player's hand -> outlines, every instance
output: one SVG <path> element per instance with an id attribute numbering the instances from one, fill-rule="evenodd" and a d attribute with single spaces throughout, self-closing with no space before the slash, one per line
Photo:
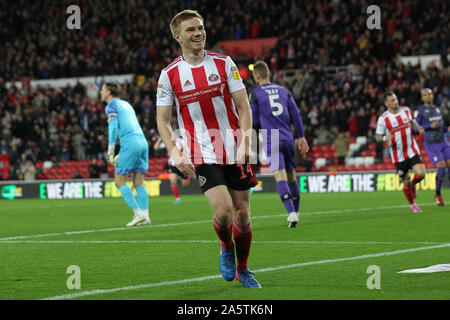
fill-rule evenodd
<path id="1" fill-rule="evenodd" d="M 196 177 L 195 176 L 195 169 L 188 155 L 174 147 L 171 153 L 171 157 L 174 161 L 175 167 L 186 176 Z"/>
<path id="2" fill-rule="evenodd" d="M 309 150 L 309 146 L 307 141 L 303 136 L 302 138 L 298 138 L 298 146 L 299 150 L 301 153 L 303 158 L 306 158 L 306 155 Z"/>
<path id="3" fill-rule="evenodd" d="M 246 144 L 242 141 L 237 150 L 236 159 L 235 157 L 235 162 L 241 164 L 247 163 L 256 164 L 256 153 L 251 150 L 251 146 Z"/>
<path id="4" fill-rule="evenodd" d="M 433 121 L 430 126 L 432 129 L 435 129 L 439 127 L 439 121 Z"/>
<path id="5" fill-rule="evenodd" d="M 392 135 L 389 133 L 385 136 L 386 140 L 384 140 L 388 142 L 392 140 Z"/>
<path id="6" fill-rule="evenodd" d="M 420 127 L 419 129 L 419 133 L 420 135 L 424 135 L 425 131 L 424 128 Z"/>
<path id="7" fill-rule="evenodd" d="M 115 156 L 115 145 L 109 145 L 108 148 L 107 156 L 107 160 L 110 165 L 115 166 L 117 164 L 119 157 L 119 155 Z"/>

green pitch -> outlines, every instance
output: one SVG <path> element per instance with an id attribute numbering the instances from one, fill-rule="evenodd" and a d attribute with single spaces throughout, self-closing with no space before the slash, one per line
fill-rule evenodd
<path id="1" fill-rule="evenodd" d="M 277 194 L 253 194 L 251 201 L 253 240 L 249 265 L 263 289 L 244 289 L 238 281 L 228 282 L 221 278 L 218 267 L 219 244 L 211 222 L 212 214 L 204 196 L 182 196 L 182 204 L 172 205 L 173 197 L 165 196 L 150 199 L 150 214 L 153 226 L 125 228 L 133 216 L 122 199 L 106 200 L 17 200 L 0 202 L 0 299 L 168 299 L 172 300 L 199 299 L 284 299 L 449 299 L 449 272 L 422 274 L 398 274 L 401 270 L 425 267 L 438 264 L 450 264 L 450 211 L 448 207 L 437 207 L 433 201 L 433 192 L 421 191 L 417 200 L 424 213 L 411 213 L 401 192 L 320 194 L 303 194 L 301 205 L 301 226 L 295 229 L 288 229 L 285 211 Z M 72 272 L 67 273 L 69 265 L 79 267 L 81 289 L 67 289 L 75 284 Z M 443 199 L 450 203 L 450 190 L 443 190 Z M 368 266 L 378 266 L 379 272 L 368 272 Z M 368 289 L 368 284 L 378 285 L 380 289 Z"/>

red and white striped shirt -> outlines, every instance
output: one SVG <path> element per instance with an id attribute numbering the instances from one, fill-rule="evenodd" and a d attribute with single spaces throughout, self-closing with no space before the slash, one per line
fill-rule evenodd
<path id="1" fill-rule="evenodd" d="M 390 152 L 393 163 L 402 162 L 416 155 L 420 155 L 420 151 L 418 145 L 413 136 L 411 125 L 412 115 L 410 109 L 407 107 L 400 107 L 398 113 L 394 114 L 386 110 L 379 118 L 377 124 L 376 134 L 383 135 L 390 133 L 393 139 L 389 142 Z"/>
<path id="2" fill-rule="evenodd" d="M 239 129 L 239 118 L 232 98 L 231 93 L 245 88 L 236 66 L 229 56 L 224 55 L 205 50 L 205 55 L 200 65 L 194 66 L 185 61 L 182 56 L 178 57 L 162 71 L 158 82 L 157 105 L 159 107 L 176 105 L 179 129 L 185 143 L 186 152 L 190 154 L 192 163 L 196 166 L 204 163 L 231 164 L 235 163 L 235 156 L 237 151 L 235 131 Z"/>

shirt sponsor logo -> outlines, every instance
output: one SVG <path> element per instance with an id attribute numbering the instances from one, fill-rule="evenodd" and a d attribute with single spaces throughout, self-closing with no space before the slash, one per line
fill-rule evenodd
<path id="1" fill-rule="evenodd" d="M 232 74 L 234 79 L 238 80 L 241 79 L 239 72 L 237 68 L 238 67 L 233 67 L 231 68 Z"/>
<path id="2" fill-rule="evenodd" d="M 179 95 L 178 98 L 181 103 L 186 104 L 201 101 L 199 100 L 204 100 L 213 98 L 219 96 L 223 96 L 225 88 L 225 84 L 220 84 L 214 85 L 209 87 L 205 89 L 197 89 L 186 92 L 186 94 Z"/>

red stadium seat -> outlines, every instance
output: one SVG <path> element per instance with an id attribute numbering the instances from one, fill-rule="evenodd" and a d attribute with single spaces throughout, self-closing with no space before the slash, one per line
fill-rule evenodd
<path id="1" fill-rule="evenodd" d="M 376 155 L 376 151 L 374 150 L 369 150 L 371 149 L 362 151 L 361 155 L 364 157 L 366 157 L 370 156 L 375 157 Z"/>
<path id="2" fill-rule="evenodd" d="M 320 150 L 326 152 L 330 152 L 331 150 L 331 145 L 321 145 L 320 148 Z"/>

